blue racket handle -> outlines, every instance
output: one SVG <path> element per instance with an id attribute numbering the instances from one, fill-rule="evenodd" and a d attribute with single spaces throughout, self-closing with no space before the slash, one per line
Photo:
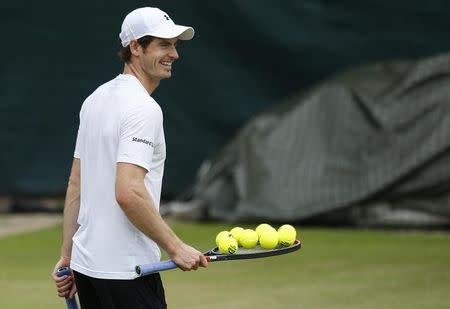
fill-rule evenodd
<path id="1" fill-rule="evenodd" d="M 71 298 L 67 297 L 64 299 L 66 300 L 67 308 L 70 309 L 78 309 L 78 306 L 75 297 Z M 70 268 L 68 267 L 62 267 L 61 269 L 60 267 L 56 273 L 57 277 L 61 277 L 65 275 L 71 276 Z"/>
<path id="2" fill-rule="evenodd" d="M 136 272 L 138 276 L 142 276 L 166 270 L 174 269 L 178 267 L 177 266 L 172 260 L 168 260 L 166 261 L 156 262 L 156 263 L 140 265 L 136 266 Z"/>

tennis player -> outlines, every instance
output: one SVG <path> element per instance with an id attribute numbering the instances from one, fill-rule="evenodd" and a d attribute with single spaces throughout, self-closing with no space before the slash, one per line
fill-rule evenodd
<path id="1" fill-rule="evenodd" d="M 119 55 L 124 63 L 123 73 L 98 88 L 84 101 L 80 113 L 80 122 L 65 203 L 61 256 L 52 275 L 60 297 L 78 293 L 81 307 L 97 309 L 102 308 L 166 308 L 164 290 L 159 273 L 135 279 L 134 265 L 160 261 L 160 246 L 183 271 L 195 270 L 199 267 L 206 267 L 208 263 L 202 253 L 181 241 L 158 214 L 166 149 L 163 127 L 163 115 L 160 107 L 151 95 L 162 79 L 171 78 L 173 64 L 179 57 L 176 46 L 178 40 L 191 40 L 195 34 L 193 28 L 175 24 L 168 14 L 156 8 L 144 7 L 133 11 L 126 16 L 121 27 L 120 38 L 122 45 Z M 65 276 L 58 278 L 55 274 L 57 268 L 70 265 L 75 279 Z"/>

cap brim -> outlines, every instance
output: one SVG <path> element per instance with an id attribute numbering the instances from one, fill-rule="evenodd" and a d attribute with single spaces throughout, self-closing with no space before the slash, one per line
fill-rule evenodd
<path id="1" fill-rule="evenodd" d="M 150 34 L 148 35 L 151 35 L 155 37 L 167 39 L 177 38 L 181 40 L 191 40 L 194 36 L 194 29 L 191 27 L 184 26 L 178 25 L 170 25 L 172 26 L 168 27 L 161 28 L 157 30 Z"/>

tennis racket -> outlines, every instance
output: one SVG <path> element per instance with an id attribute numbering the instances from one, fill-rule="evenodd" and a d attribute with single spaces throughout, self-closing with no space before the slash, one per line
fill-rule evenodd
<path id="1" fill-rule="evenodd" d="M 204 253 L 205 256 L 208 262 L 225 261 L 234 260 L 251 259 L 268 257 L 286 254 L 299 250 L 301 248 L 301 244 L 300 240 L 296 240 L 293 245 L 286 247 L 279 247 L 270 250 L 264 249 L 259 246 L 252 249 L 239 248 L 235 254 L 221 254 L 218 248 L 216 247 Z M 138 278 L 139 277 L 158 272 L 177 268 L 177 265 L 171 260 L 163 261 L 149 264 L 137 265 L 135 269 Z"/>
<path id="2" fill-rule="evenodd" d="M 78 307 L 75 296 L 72 298 L 66 297 L 65 300 L 66 300 L 67 308 L 70 309 L 78 309 Z M 71 276 L 70 268 L 68 267 L 62 267 L 57 270 L 56 275 L 59 277 L 61 277 L 65 275 Z"/>

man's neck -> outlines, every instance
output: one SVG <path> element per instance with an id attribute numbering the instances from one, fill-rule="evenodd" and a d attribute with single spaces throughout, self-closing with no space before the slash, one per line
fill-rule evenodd
<path id="1" fill-rule="evenodd" d="M 139 70 L 131 63 L 125 63 L 123 74 L 127 74 L 135 76 L 141 83 L 150 95 L 151 95 L 154 90 L 159 86 L 159 80 L 153 80 L 148 78 L 144 73 Z"/>

